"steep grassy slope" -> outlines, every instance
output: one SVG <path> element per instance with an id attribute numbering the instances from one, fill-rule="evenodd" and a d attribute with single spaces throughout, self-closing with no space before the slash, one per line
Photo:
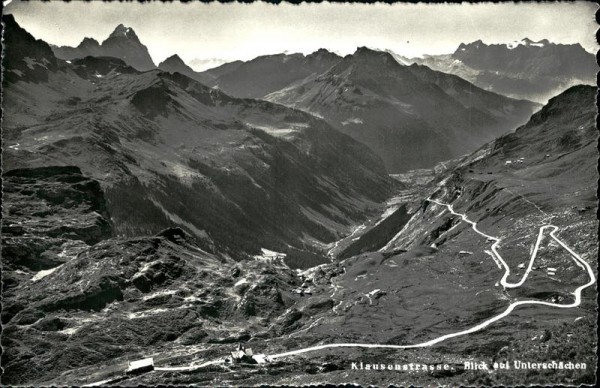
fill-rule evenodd
<path id="1" fill-rule="evenodd" d="M 335 322 L 326 318 L 331 313 L 315 314 L 313 322 L 319 320 L 309 331 L 317 338 L 323 338 L 334 326 L 340 342 L 359 342 L 401 344 L 419 343 L 472 327 L 502 312 L 513 301 L 534 300 L 560 304 L 572 303 L 574 290 L 590 281 L 587 272 L 572 259 L 570 253 L 550 238 L 546 230 L 532 271 L 521 287 L 505 289 L 498 283 L 504 272 L 489 255 L 492 241 L 474 232 L 471 226 L 449 212 L 447 208 L 424 200 L 425 195 L 452 205 L 455 212 L 464 213 L 483 232 L 501 239 L 498 250 L 511 269 L 508 282 L 518 282 L 525 273 L 540 227 L 551 224 L 558 227 L 557 236 L 595 269 L 598 255 L 596 207 L 597 157 L 597 132 L 595 128 L 595 87 L 576 86 L 554 98 L 525 125 L 489 144 L 467 157 L 453 162 L 419 200 L 408 202 L 413 217 L 406 223 L 399 224 L 396 235 L 381 252 L 364 253 L 341 261 L 336 268 L 316 270 L 317 284 L 321 281 L 330 299 L 338 318 Z M 548 306 L 521 306 L 508 316 L 478 332 L 446 341 L 427 349 L 406 352 L 406 359 L 482 360 L 486 362 L 527 359 L 596 363 L 594 322 L 596 311 L 596 284 L 583 291 L 581 306 L 564 310 Z M 559 371 L 555 373 L 456 371 L 437 381 L 467 381 L 490 385 L 515 383 L 542 384 L 559 380 L 564 384 L 593 382 L 593 369 L 580 371 Z M 352 237 L 359 247 L 363 237 L 369 241 L 367 233 Z M 377 357 L 389 357 L 389 351 L 377 351 Z M 569 348 L 569 353 L 559 352 L 561 347 Z"/>
<path id="2" fill-rule="evenodd" d="M 24 74 L 6 83 L 4 103 L 5 163 L 6 169 L 51 165 L 76 165 L 86 174 L 100 181 L 107 193 L 107 200 L 116 234 L 129 236 L 152 234 L 172 225 L 179 225 L 198 237 L 210 236 L 223 249 L 240 258 L 244 253 L 257 253 L 261 247 L 284 250 L 290 245 L 301 247 L 314 241 L 329 242 L 374 208 L 388 195 L 390 184 L 382 163 L 366 147 L 339 133 L 324 122 L 308 114 L 263 101 L 236 99 L 181 75 L 154 71 L 139 73 L 117 58 L 88 57 L 70 62 L 59 62 L 56 70 L 44 69 L 47 81 L 35 83 Z M 6 71 L 15 73 L 10 66 L 21 63 L 26 55 L 11 51 L 12 46 L 7 45 Z M 7 34 L 30 36 L 8 18 Z M 31 50 L 42 51 L 56 62 L 46 44 L 39 41 Z"/>

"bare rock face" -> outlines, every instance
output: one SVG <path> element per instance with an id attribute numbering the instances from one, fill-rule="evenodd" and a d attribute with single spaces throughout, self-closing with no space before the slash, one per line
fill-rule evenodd
<path id="1" fill-rule="evenodd" d="M 458 59 L 471 68 L 491 72 L 497 71 L 503 74 L 513 74 L 517 76 L 526 76 L 534 78 L 547 77 L 572 77 L 579 80 L 588 79 L 598 70 L 593 54 L 589 53 L 579 44 L 554 44 L 545 39 L 537 43 L 525 37 L 524 39 L 511 45 L 497 44 L 486 45 L 481 40 L 467 44 L 461 44 L 452 55 L 453 59 Z"/>
<path id="2" fill-rule="evenodd" d="M 83 250 L 75 257 L 38 281 L 25 281 L 4 297 L 5 307 L 3 345 L 6 351 L 3 357 L 4 381 L 13 384 L 36 381 L 40 382 L 57 376 L 62 371 L 106 362 L 122 356 L 132 357 L 152 349 L 170 348 L 179 344 L 193 346 L 204 343 L 227 345 L 252 339 L 254 335 L 267 332 L 271 320 L 282 314 L 292 302 L 282 300 L 282 294 L 289 293 L 296 281 L 293 271 L 281 264 L 254 262 L 245 263 L 237 278 L 231 276 L 231 270 L 239 265 L 226 257 L 204 251 L 188 233 L 178 228 L 170 228 L 155 236 L 123 239 L 110 238 Z"/>
<path id="3" fill-rule="evenodd" d="M 37 381 L 42 382 L 62 371 L 108 361 L 122 355 L 133 354 L 179 343 L 190 345 L 201 343 L 228 344 L 250 340 L 254 335 L 265 332 L 270 320 L 282 314 L 293 301 L 282 298 L 297 282 L 294 272 L 281 263 L 249 262 L 241 265 L 218 251 L 208 240 L 195 238 L 179 227 L 168 228 L 154 236 L 130 238 L 113 238 L 103 193 L 98 182 L 83 175 L 77 166 L 54 166 L 38 168 L 10 170 L 4 173 L 4 206 L 2 239 L 3 289 L 3 382 L 14 384 Z M 247 319 L 251 319 L 256 323 L 248 325 Z M 226 328 L 220 324 L 229 321 Z"/>
<path id="4" fill-rule="evenodd" d="M 50 46 L 45 42 L 41 40 L 37 40 L 26 31 L 19 26 L 12 15 L 2 15 L 3 28 L 3 43 L 5 48 L 10 48 L 10 50 L 5 50 L 2 59 L 3 71 L 3 87 L 7 84 L 16 82 L 20 80 L 37 83 L 47 81 L 49 71 L 55 71 L 57 68 L 57 61 Z"/>
<path id="5" fill-rule="evenodd" d="M 149 54 L 146 46 L 141 43 L 134 30 L 130 27 L 126 27 L 121 24 L 111 34 L 100 46 L 104 55 L 123 59 L 127 63 L 133 67 L 141 71 L 145 71 L 153 69 L 156 67 Z"/>

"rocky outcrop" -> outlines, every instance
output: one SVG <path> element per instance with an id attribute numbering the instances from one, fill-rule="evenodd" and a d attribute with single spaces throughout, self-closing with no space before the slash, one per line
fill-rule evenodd
<path id="1" fill-rule="evenodd" d="M 192 236 L 179 228 L 168 228 L 155 236 L 125 239 L 110 238 L 85 249 L 77 256 L 39 280 L 22 283 L 4 297 L 2 344 L 5 350 L 2 361 L 5 371 L 2 382 L 11 384 L 32 383 L 54 377 L 64 371 L 111 361 L 122 356 L 134 357 L 138 354 L 174 344 L 195 345 L 202 343 L 222 344 L 226 350 L 229 344 L 248 341 L 260 333 L 275 334 L 268 330 L 272 321 L 294 303 L 289 297 L 291 289 L 298 282 L 293 271 L 279 263 L 248 262 L 241 265 L 221 255 L 205 252 Z"/>
<path id="2" fill-rule="evenodd" d="M 13 15 L 2 15 L 3 31 L 3 54 L 2 58 L 3 76 L 3 87 L 8 83 L 12 83 L 22 80 L 26 82 L 43 82 L 48 80 L 48 72 L 56 71 L 58 67 L 57 61 L 50 47 L 46 42 L 36 39 L 30 34 L 19 26 L 16 22 Z"/>
<path id="3" fill-rule="evenodd" d="M 3 190 L 2 255 L 5 268 L 19 268 L 37 271 L 52 268 L 65 262 L 83 246 L 92 245 L 112 236 L 110 220 L 103 194 L 98 182 L 82 175 L 79 168 L 70 166 L 56 166 L 39 168 L 10 170 L 4 172 Z"/>
<path id="4" fill-rule="evenodd" d="M 127 62 L 120 59 L 111 57 L 90 56 L 72 60 L 75 73 L 82 78 L 94 81 L 101 77 L 118 73 L 127 73 L 125 74 L 138 73 L 135 69 L 125 63 Z"/>

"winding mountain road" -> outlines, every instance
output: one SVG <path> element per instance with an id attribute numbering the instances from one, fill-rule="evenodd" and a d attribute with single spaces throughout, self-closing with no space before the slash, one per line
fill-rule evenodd
<path id="1" fill-rule="evenodd" d="M 554 225 L 547 225 L 541 226 L 526 271 L 518 282 L 512 283 L 507 280 L 511 272 L 509 266 L 497 250 L 502 239 L 487 234 L 479 230 L 476 222 L 469 220 L 466 215 L 455 211 L 451 205 L 429 198 L 426 200 L 440 206 L 444 206 L 453 214 L 461 217 L 462 221 L 469 223 L 475 232 L 493 242 L 491 249 L 493 259 L 505 270 L 499 283 L 505 288 L 516 288 L 523 285 L 532 269 L 535 260 L 537 256 L 540 244 L 546 230 L 550 230 L 550 237 L 568 251 L 577 265 L 588 273 L 589 279 L 587 283 L 576 288 L 573 293 L 575 300 L 571 303 L 563 304 L 533 300 L 525 300 L 513 302 L 502 312 L 474 326 L 464 330 L 447 334 L 425 342 L 407 345 L 370 344 L 362 343 L 338 343 L 313 346 L 267 356 L 268 361 L 326 349 L 339 348 L 401 349 L 408 349 L 429 347 L 446 340 L 475 333 L 506 317 L 518 307 L 528 305 L 540 305 L 564 309 L 578 307 L 581 303 L 583 290 L 594 284 L 596 280 L 593 270 L 588 263 L 555 235 L 559 228 Z M 225 357 L 196 365 L 164 367 L 156 366 L 154 371 L 191 371 L 212 365 L 226 363 Z"/>
<path id="2" fill-rule="evenodd" d="M 510 274 L 510 268 L 497 250 L 501 239 L 484 233 L 477 228 L 476 222 L 472 221 L 464 214 L 455 211 L 451 205 L 429 198 L 426 200 L 446 208 L 453 214 L 461 217 L 464 222 L 469 223 L 474 231 L 482 236 L 494 241 L 491 248 L 496 260 L 503 266 L 504 272 L 500 284 L 506 288 L 515 288 L 520 286 L 524 283 L 532 269 L 538 250 L 546 229 L 552 229 L 549 236 L 569 252 L 576 264 L 587 272 L 589 279 L 587 283 L 579 287 L 572 293 L 575 297 L 574 302 L 567 304 L 554 303 L 535 300 L 528 300 L 513 302 L 501 313 L 490 318 L 475 326 L 468 329 L 438 337 L 429 341 L 410 345 L 395 345 L 348 343 L 329 344 L 310 347 L 268 356 L 270 360 L 331 348 L 342 348 L 346 347 L 367 348 L 406 349 L 428 347 L 449 339 L 474 333 L 483 329 L 497 321 L 507 316 L 517 307 L 527 305 L 541 305 L 559 308 L 574 308 L 580 306 L 582 291 L 595 283 L 596 279 L 592 269 L 589 264 L 555 235 L 559 228 L 554 225 L 545 225 L 540 228 L 536 242 L 527 269 L 519 282 L 513 283 L 508 282 L 507 279 Z"/>

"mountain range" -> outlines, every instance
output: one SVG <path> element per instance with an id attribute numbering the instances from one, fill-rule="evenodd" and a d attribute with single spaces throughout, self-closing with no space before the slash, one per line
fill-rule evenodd
<path id="1" fill-rule="evenodd" d="M 519 41 L 503 44 L 486 44 L 480 40 L 469 43 L 461 43 L 452 54 L 433 55 L 411 58 L 387 50 L 400 64 L 409 65 L 414 63 L 427 66 L 431 69 L 458 76 L 486 90 L 514 98 L 544 103 L 551 97 L 571 86 L 580 83 L 594 84 L 597 67 L 594 55 L 588 52 L 579 44 L 557 44 L 544 39 L 538 42 L 525 38 Z M 217 87 L 231 95 L 246 98 L 259 98 L 300 81 L 311 75 L 321 74 L 342 59 L 337 54 L 321 49 L 309 55 L 297 54 L 281 54 L 261 56 L 249 61 L 234 61 L 200 72 L 194 70 L 182 61 L 172 57 L 165 61 L 171 70 L 179 69 L 208 86 Z M 90 56 L 110 56 L 122 59 L 129 65 L 140 71 L 145 71 L 156 67 L 151 58 L 146 47 L 141 43 L 134 30 L 121 24 L 101 44 L 93 38 L 85 37 L 77 47 L 61 46 L 51 46 L 57 58 L 68 60 Z M 206 67 L 205 61 L 194 59 L 193 63 Z M 207 60 L 216 64 L 225 62 L 221 60 Z M 271 75 L 265 79 L 264 74 Z"/>
<path id="2" fill-rule="evenodd" d="M 422 58 L 407 58 L 396 55 L 401 62 L 425 65 L 435 70 L 457 75 L 484 89 L 516 98 L 522 98 L 545 103 L 549 98 L 575 84 L 582 83 L 594 84 L 598 68 L 594 55 L 588 52 L 579 44 L 555 44 L 545 39 L 537 42 L 525 38 L 520 41 L 507 44 L 486 44 L 479 40 L 468 44 L 462 43 L 452 54 L 442 55 L 426 55 Z"/>
<path id="3" fill-rule="evenodd" d="M 485 91 L 455 76 L 433 71 L 426 67 L 400 65 L 389 53 L 362 48 L 344 58 L 324 73 L 307 79 L 267 95 L 264 99 L 309 112 L 328 121 L 339 130 L 366 144 L 382 158 L 389 172 L 397 172 L 426 167 L 430 167 L 437 162 L 455 157 L 470 151 L 525 121 L 537 106 L 529 101 L 516 100 Z"/>
<path id="4" fill-rule="evenodd" d="M 66 62 L 55 58 L 46 42 L 36 41 L 10 17 L 5 16 L 8 54 L 4 57 L 6 115 L 3 125 L 5 147 L 4 168 L 27 168 L 51 165 L 74 165 L 102 184 L 116 234 L 130 236 L 155 233 L 174 224 L 179 225 L 198 238 L 209 240 L 229 255 L 238 258 L 257 253 L 263 248 L 292 251 L 317 242 L 328 243 L 376 208 L 389 192 L 391 183 L 381 162 L 367 147 L 340 133 L 325 122 L 309 114 L 264 101 L 234 98 L 178 73 L 172 74 L 159 70 L 140 72 L 119 59 L 107 57 L 87 57 Z"/>
<path id="5" fill-rule="evenodd" d="M 596 67 L 594 58 L 579 45 L 558 45 L 545 40 L 538 42 L 524 39 L 509 45 L 487 45 L 480 41 L 460 45 L 453 54 L 409 59 L 393 53 L 360 48 L 355 53 L 344 58 L 323 49 L 310 54 L 281 54 L 261 56 L 249 61 L 235 61 L 201 72 L 195 71 L 175 54 L 159 64 L 158 68 L 170 73 L 179 73 L 234 97 L 263 99 L 305 111 L 322 118 L 338 130 L 369 146 L 383 160 L 388 171 L 395 172 L 430 166 L 434 163 L 463 154 L 523 123 L 539 106 L 519 98 L 542 101 L 575 83 L 592 81 Z M 68 60 L 89 55 L 118 57 L 137 70 L 144 71 L 154 67 L 147 50 L 131 28 L 119 25 L 102 45 L 88 37 L 76 48 L 52 47 L 57 57 Z M 505 94 L 518 99 L 505 98 Z"/>
<path id="6" fill-rule="evenodd" d="M 150 386 L 169 380 L 171 384 L 244 385 L 361 381 L 380 386 L 399 375 L 395 370 L 366 375 L 345 365 L 365 358 L 363 349 L 345 348 L 343 362 L 328 352 L 312 352 L 309 357 L 291 357 L 262 366 L 214 365 L 199 372 L 157 370 L 136 376 L 123 373 L 130 361 L 151 355 L 157 366 L 195 365 L 228 355 L 240 343 L 269 354 L 334 342 L 403 345 L 429 340 L 473 326 L 505 310 L 507 302 L 519 298 L 569 302 L 573 287 L 586 281 L 579 269 L 556 244 L 544 240 L 534 269 L 523 288 L 508 291 L 494 285 L 501 273 L 486 251 L 490 242 L 474 233 L 470 225 L 425 197 L 443 201 L 477 222 L 480 229 L 503 239 L 499 248 L 518 277 L 540 225 L 551 222 L 561 228 L 560 234 L 593 266 L 597 266 L 596 216 L 597 145 L 595 87 L 577 85 L 552 99 L 524 125 L 465 156 L 439 164 L 432 180 L 419 180 L 419 171 L 396 176 L 401 207 L 390 201 L 380 217 L 353 219 L 365 223 L 333 245 L 333 261 L 298 273 L 265 252 L 256 259 L 233 260 L 235 241 L 222 238 L 216 229 L 199 230 L 198 212 L 209 222 L 227 222 L 232 207 L 249 213 L 253 205 L 237 201 L 227 186 L 237 187 L 282 229 L 311 234 L 311 229 L 287 224 L 299 217 L 281 206 L 277 193 L 292 195 L 304 214 L 317 215 L 306 201 L 322 203 L 338 217 L 317 217 L 325 227 L 348 211 L 341 203 L 359 204 L 358 190 L 382 190 L 376 201 L 389 195 L 380 163 L 368 150 L 310 115 L 266 102 L 234 99 L 183 76 L 156 71 L 140 73 L 116 58 L 85 58 L 69 64 L 56 60 L 56 70 L 46 69 L 48 48 L 9 21 L 5 69 L 12 78 L 5 82 L 6 123 L 2 239 L 3 289 L 3 383 L 17 385 L 80 385 L 105 382 Z M 444 385 L 479 381 L 481 376 L 462 365 L 472 359 L 505 361 L 553 353 L 593 365 L 596 359 L 587 346 L 595 332 L 596 293 L 588 288 L 578 309 L 526 308 L 475 334 L 406 354 L 406 363 L 447 359 L 454 368 L 446 373 L 426 373 L 418 381 Z M 255 130 L 228 127 L 223 111 L 242 119 L 305 123 L 311 125 L 295 133 L 263 125 Z M 537 382 L 525 369 L 509 374 L 485 372 L 488 385 Z M 590 384 L 595 378 L 592 370 L 577 374 L 553 373 L 551 377 L 572 384 Z M 139 209 L 161 205 L 169 221 L 161 224 L 159 214 L 139 214 Z M 225 225 L 242 238 L 248 231 L 242 218 Z M 387 349 L 372 349 L 368 353 L 380 360 L 398 356 Z M 244 160 L 264 172 L 279 166 L 268 179 L 255 173 Z M 356 176 L 324 174 L 330 169 L 354 171 Z M 545 273 L 548 267 L 560 268 L 560 282 Z M 310 138 L 332 137 L 322 150 Z M 320 159 L 323 169 L 315 168 L 303 152 Z M 331 150 L 351 156 L 340 161 L 328 155 Z M 180 141 L 196 150 L 191 157 L 184 147 L 171 147 Z M 305 180 L 318 191 L 336 188 L 321 195 L 305 188 Z M 362 174 L 355 170 L 361 155 L 373 158 L 362 162 Z M 256 183 L 264 188 L 270 202 L 263 202 Z M 254 149 L 260 160 L 236 149 Z M 208 144 L 204 149 L 192 140 L 197 135 Z M 32 68 L 26 75 L 7 67 Z M 207 208 L 222 214 L 219 219 L 204 212 Z M 241 166 L 247 167 L 246 179 L 239 177 Z M 28 112 L 22 100 L 37 106 Z M 206 117 L 200 126 L 194 112 Z M 182 164 L 188 155 L 198 162 Z M 199 161 L 204 154 L 215 164 Z M 253 237 L 260 242 L 264 227 Z M 216 195 L 206 195 L 206 183 Z M 342 180 L 353 189 L 344 192 Z M 122 219 L 133 212 L 130 224 Z"/>
<path id="7" fill-rule="evenodd" d="M 238 61 L 222 65 L 214 69 L 210 69 L 202 73 L 215 78 L 206 85 L 216 87 L 232 95 L 245 98 L 262 98 L 273 92 L 305 79 L 310 76 L 315 76 L 321 74 L 340 61 L 341 57 L 324 49 L 320 49 L 308 55 L 298 54 L 281 54 L 262 56 L 246 62 Z"/>

